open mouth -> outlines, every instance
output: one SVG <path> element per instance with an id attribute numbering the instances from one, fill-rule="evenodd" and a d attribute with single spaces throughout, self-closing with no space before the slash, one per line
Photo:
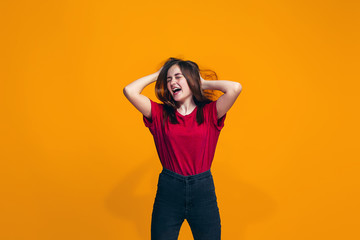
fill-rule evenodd
<path id="1" fill-rule="evenodd" d="M 174 95 L 177 95 L 181 90 L 181 88 L 176 87 L 172 89 Z"/>

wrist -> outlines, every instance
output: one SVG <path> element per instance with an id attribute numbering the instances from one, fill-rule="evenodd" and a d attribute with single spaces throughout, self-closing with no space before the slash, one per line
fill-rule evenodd
<path id="1" fill-rule="evenodd" d="M 159 75 L 159 71 L 152 74 L 152 82 L 155 82 L 157 79 Z"/>
<path id="2" fill-rule="evenodd" d="M 202 78 L 200 80 L 201 85 L 201 89 L 204 90 L 208 88 L 207 84 L 208 82 L 209 81 Z"/>

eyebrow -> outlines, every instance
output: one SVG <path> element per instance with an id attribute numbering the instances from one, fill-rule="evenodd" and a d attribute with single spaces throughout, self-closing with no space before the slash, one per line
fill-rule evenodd
<path id="1" fill-rule="evenodd" d="M 180 73 L 176 73 L 175 76 L 178 75 L 183 75 Z M 172 78 L 170 76 L 166 78 Z"/>

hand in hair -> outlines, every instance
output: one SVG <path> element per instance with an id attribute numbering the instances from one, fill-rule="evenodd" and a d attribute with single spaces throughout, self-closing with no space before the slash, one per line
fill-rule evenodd
<path id="1" fill-rule="evenodd" d="M 201 89 L 203 90 L 203 85 L 205 81 L 202 77 L 201 74 L 199 74 L 200 78 Z"/>

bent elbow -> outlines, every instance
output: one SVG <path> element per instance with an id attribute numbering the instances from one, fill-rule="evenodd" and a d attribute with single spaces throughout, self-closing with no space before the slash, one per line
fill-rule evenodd
<path id="1" fill-rule="evenodd" d="M 125 86 L 123 89 L 123 93 L 126 97 L 127 93 L 127 88 Z"/>
<path id="2" fill-rule="evenodd" d="M 123 89 L 123 93 L 128 99 L 129 95 L 131 95 L 131 91 L 128 86 L 125 86 Z"/>
<path id="3" fill-rule="evenodd" d="M 127 86 L 125 88 L 124 86 L 123 93 L 128 100 L 132 94 L 132 93 L 131 89 Z"/>
<path id="4" fill-rule="evenodd" d="M 242 89 L 242 85 L 240 83 L 236 82 L 234 84 L 234 89 L 233 87 L 234 92 L 238 95 L 241 93 Z"/>

